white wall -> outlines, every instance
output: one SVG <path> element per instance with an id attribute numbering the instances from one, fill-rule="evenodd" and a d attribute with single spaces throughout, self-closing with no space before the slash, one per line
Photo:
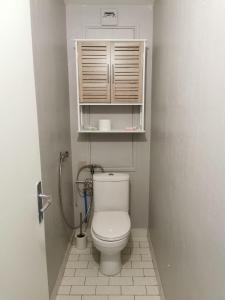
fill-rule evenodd
<path id="1" fill-rule="evenodd" d="M 131 177 L 131 203 L 130 208 L 132 224 L 133 227 L 147 227 L 148 221 L 149 181 L 149 162 L 150 140 L 150 121 L 151 99 L 151 56 L 152 34 L 152 6 L 142 5 L 143 6 L 114 5 L 112 0 L 112 4 L 107 6 L 101 5 L 93 5 L 83 6 L 68 4 L 66 8 L 67 16 L 67 35 L 68 49 L 69 71 L 70 95 L 70 107 L 71 129 L 73 160 L 73 177 L 75 181 L 78 168 L 79 162 L 83 161 L 101 164 L 108 170 L 129 172 Z M 146 98 L 146 135 L 133 135 L 128 134 L 120 135 L 115 134 L 98 136 L 94 135 L 78 135 L 77 130 L 76 90 L 74 43 L 74 38 L 144 38 L 148 39 L 147 77 Z M 117 28 L 112 29 L 101 27 L 100 14 L 101 8 L 110 8 L 118 8 L 119 14 L 119 23 Z M 74 197 L 78 197 L 76 193 Z M 76 223 L 78 219 L 76 215 Z M 78 208 L 75 212 L 78 213 Z"/>
<path id="2" fill-rule="evenodd" d="M 65 6 L 62 0 L 48 0 L 46 1 L 32 0 L 32 30 L 34 54 L 36 88 L 39 128 L 41 159 L 43 187 L 44 192 L 52 195 L 53 199 L 53 203 L 45 215 L 46 248 L 48 272 L 49 289 L 51 293 L 56 281 L 61 264 L 71 236 L 71 232 L 66 226 L 61 216 L 59 207 L 58 190 L 58 164 L 60 151 L 68 150 L 71 155 L 70 136 L 69 108 L 68 73 L 67 66 Z M 63 201 L 65 212 L 72 224 L 73 222 L 73 206 L 72 183 L 71 156 L 64 164 L 63 171 Z"/>
<path id="3" fill-rule="evenodd" d="M 154 19 L 153 81 L 152 126 L 151 163 L 151 179 L 150 220 L 151 235 L 157 258 L 165 295 L 167 300 L 225 300 L 225 237 L 224 233 L 225 203 L 225 98 L 225 2 L 221 0 L 171 0 L 157 0 L 155 4 Z"/>

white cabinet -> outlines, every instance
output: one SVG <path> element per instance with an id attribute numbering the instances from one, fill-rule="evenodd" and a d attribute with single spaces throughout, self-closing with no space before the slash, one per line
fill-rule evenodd
<path id="1" fill-rule="evenodd" d="M 103 133 L 98 130 L 98 119 L 110 119 L 112 126 L 111 132 L 124 132 L 137 133 L 144 132 L 144 93 L 145 71 L 145 40 L 75 40 L 76 57 L 77 93 L 78 117 L 78 131 L 86 133 Z"/>

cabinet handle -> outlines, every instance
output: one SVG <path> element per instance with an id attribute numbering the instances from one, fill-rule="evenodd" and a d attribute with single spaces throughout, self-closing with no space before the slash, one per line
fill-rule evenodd
<path id="1" fill-rule="evenodd" d="M 109 76 L 110 78 L 109 73 L 109 65 L 108 63 L 107 70 L 107 78 L 109 84 Z"/>
<path id="2" fill-rule="evenodd" d="M 112 81 L 114 85 L 114 63 L 112 66 Z"/>

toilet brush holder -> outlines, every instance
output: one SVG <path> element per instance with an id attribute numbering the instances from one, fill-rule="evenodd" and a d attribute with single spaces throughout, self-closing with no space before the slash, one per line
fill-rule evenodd
<path id="1" fill-rule="evenodd" d="M 77 234 L 76 239 L 76 248 L 80 250 L 82 250 L 86 249 L 87 245 L 87 238 L 85 233 L 83 233 L 82 236 L 79 234 Z"/>
<path id="2" fill-rule="evenodd" d="M 87 238 L 86 234 L 82 231 L 82 213 L 80 213 L 80 230 L 78 234 L 76 236 L 76 248 L 80 250 L 82 250 L 86 248 L 87 246 Z"/>

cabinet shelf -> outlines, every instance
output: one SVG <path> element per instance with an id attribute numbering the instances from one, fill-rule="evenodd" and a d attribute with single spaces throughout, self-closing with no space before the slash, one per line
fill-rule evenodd
<path id="1" fill-rule="evenodd" d="M 79 103 L 80 106 L 143 106 L 143 103 L 131 103 L 133 102 L 129 103 L 128 102 L 126 103 L 93 103 L 95 102 L 91 103 L 90 102 L 88 103 Z"/>
<path id="2" fill-rule="evenodd" d="M 105 133 L 103 134 L 114 133 L 132 133 L 130 134 L 139 133 L 145 133 L 145 130 L 139 130 L 141 129 L 135 130 L 123 130 L 125 129 L 117 130 L 104 131 L 96 130 L 90 130 L 82 129 L 77 132 L 82 133 L 94 133 L 101 134 Z"/>

